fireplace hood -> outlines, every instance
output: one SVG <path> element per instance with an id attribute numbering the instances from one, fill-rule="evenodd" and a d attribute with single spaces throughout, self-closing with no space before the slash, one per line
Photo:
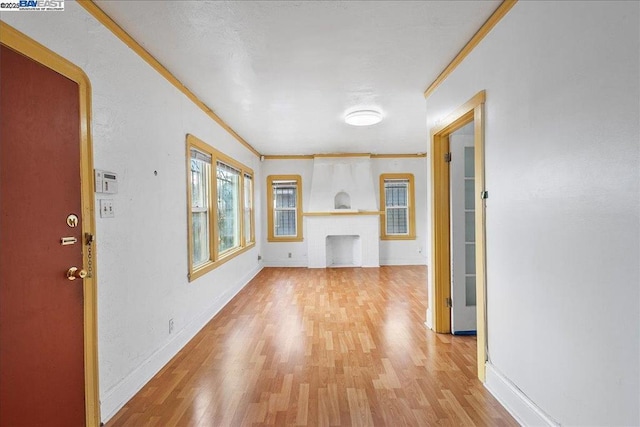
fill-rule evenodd
<path id="1" fill-rule="evenodd" d="M 314 159 L 309 205 L 309 212 L 343 212 L 378 211 L 375 194 L 374 183 L 371 166 L 371 160 L 369 156 L 360 156 L 356 157 L 318 157 Z"/>
<path id="2" fill-rule="evenodd" d="M 314 161 L 309 204 L 309 214 L 305 218 L 305 225 L 309 268 L 322 268 L 340 266 L 363 267 L 379 267 L 379 226 L 380 216 L 378 212 L 370 156 L 355 156 L 353 157 L 315 157 Z"/>

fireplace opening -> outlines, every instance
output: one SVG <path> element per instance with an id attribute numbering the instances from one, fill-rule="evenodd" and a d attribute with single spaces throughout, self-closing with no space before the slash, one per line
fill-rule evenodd
<path id="1" fill-rule="evenodd" d="M 330 235 L 326 237 L 326 267 L 362 267 L 362 249 L 360 235 Z"/>

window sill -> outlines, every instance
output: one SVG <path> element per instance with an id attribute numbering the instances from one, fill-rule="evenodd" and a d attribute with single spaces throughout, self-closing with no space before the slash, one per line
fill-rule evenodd
<path id="1" fill-rule="evenodd" d="M 416 240 L 416 236 L 414 235 L 384 235 L 379 238 L 382 240 Z"/>
<path id="2" fill-rule="evenodd" d="M 301 242 L 305 239 L 302 237 L 286 237 L 278 238 L 274 237 L 270 237 L 266 240 L 271 243 L 284 242 Z"/>
<path id="3" fill-rule="evenodd" d="M 191 282 L 211 271 L 230 260 L 242 254 L 255 247 L 255 242 L 252 242 L 243 247 L 238 248 L 225 252 L 223 256 L 219 259 L 215 261 L 210 261 L 194 269 L 190 272 L 188 276 L 189 282 Z"/>

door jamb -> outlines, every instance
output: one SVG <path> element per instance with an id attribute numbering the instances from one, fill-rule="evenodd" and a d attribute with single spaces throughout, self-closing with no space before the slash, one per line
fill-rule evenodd
<path id="1" fill-rule="evenodd" d="M 93 161 L 91 131 L 91 85 L 88 77 L 80 68 L 62 57 L 4 22 L 0 21 L 0 44 L 5 46 L 45 66 L 77 83 L 79 87 L 80 135 L 82 235 L 87 237 L 87 233 L 95 237 L 95 223 L 93 189 Z M 100 426 L 99 388 L 98 383 L 97 321 L 97 294 L 96 251 L 95 244 L 92 244 L 91 262 L 92 266 L 92 277 L 87 277 L 83 279 L 84 311 L 84 361 L 86 426 Z M 85 267 L 89 265 L 89 258 L 83 237 L 83 263 Z"/>
<path id="2" fill-rule="evenodd" d="M 484 145 L 484 106 L 486 95 L 484 90 L 479 92 L 468 101 L 444 119 L 442 123 L 431 131 L 431 176 L 432 248 L 433 260 L 431 271 L 431 282 L 434 288 L 432 305 L 434 330 L 438 333 L 451 333 L 451 310 L 446 301 L 451 297 L 451 272 L 450 255 L 451 251 L 450 232 L 450 223 L 449 164 L 444 157 L 449 151 L 449 135 L 470 122 L 474 121 L 475 173 L 475 202 L 477 207 L 475 216 L 476 238 L 476 292 L 477 314 L 477 358 L 478 378 L 484 383 L 487 339 L 486 314 L 486 282 L 485 201 L 481 195 L 485 190 Z"/>

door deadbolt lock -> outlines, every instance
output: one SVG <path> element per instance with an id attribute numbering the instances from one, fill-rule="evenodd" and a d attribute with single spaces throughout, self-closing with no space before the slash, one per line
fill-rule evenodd
<path id="1" fill-rule="evenodd" d="M 66 222 L 69 227 L 74 228 L 78 226 L 78 223 L 79 219 L 75 214 L 71 214 L 66 218 Z"/>
<path id="2" fill-rule="evenodd" d="M 68 280 L 76 280 L 77 278 L 84 279 L 87 275 L 87 274 L 86 270 L 82 269 L 78 269 L 77 267 L 70 267 L 66 273 Z"/>

